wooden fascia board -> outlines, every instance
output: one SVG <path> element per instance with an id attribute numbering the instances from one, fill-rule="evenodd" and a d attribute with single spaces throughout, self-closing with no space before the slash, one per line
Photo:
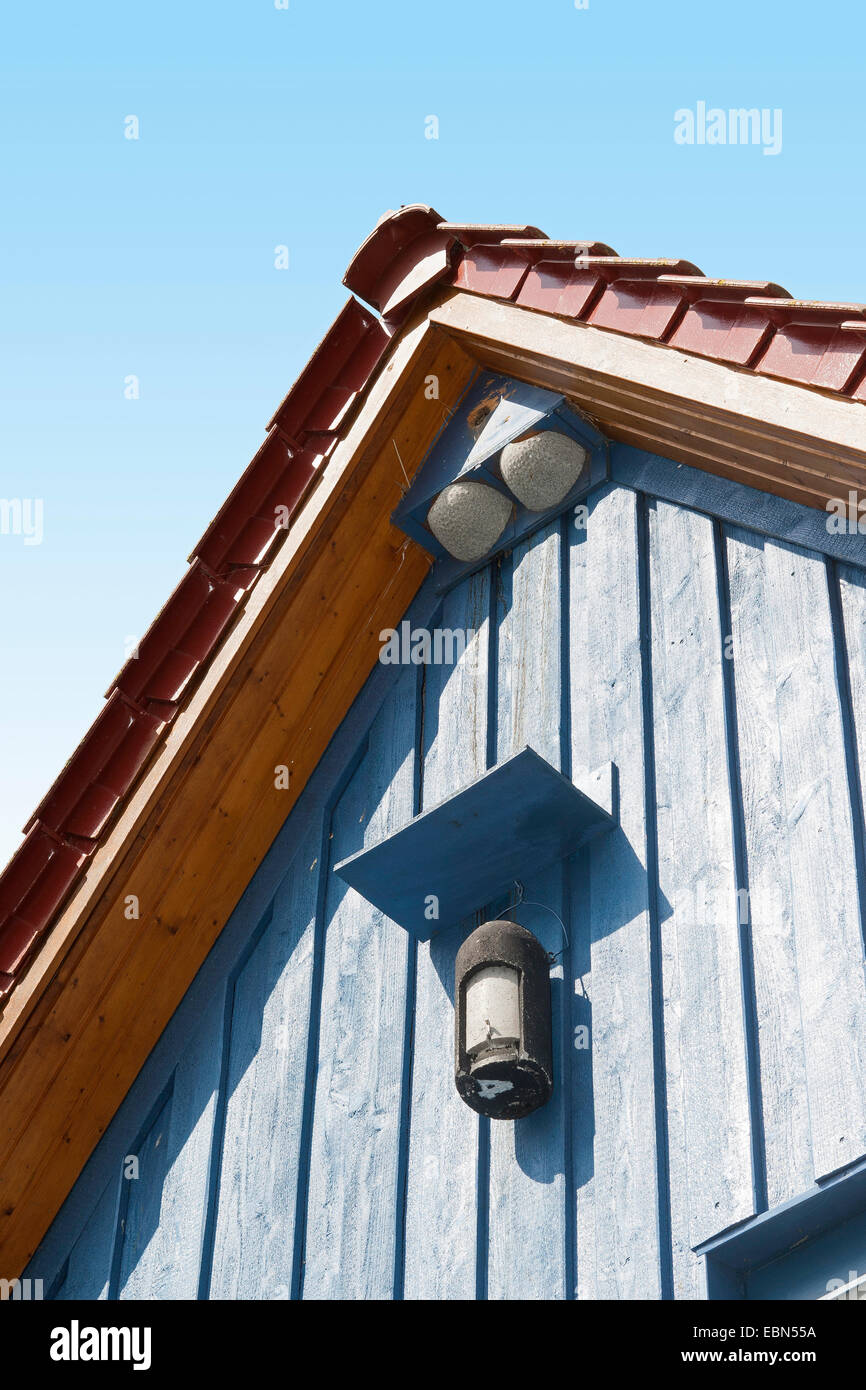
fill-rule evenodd
<path id="1" fill-rule="evenodd" d="M 846 497 L 849 487 L 866 489 L 866 411 L 863 404 L 614 332 L 464 292 L 450 292 L 430 311 L 429 320 L 457 338 L 482 364 L 541 386 L 561 390 L 612 438 L 822 509 L 830 497 Z"/>
<path id="2" fill-rule="evenodd" d="M 300 513 L 192 696 L 11 998 L 0 1022 L 0 1272 L 11 1278 L 24 1267 L 201 964 L 377 659 L 379 630 L 399 622 L 429 568 L 430 558 L 389 524 L 402 487 L 401 461 L 410 478 L 473 374 L 475 364 L 458 343 L 419 315 L 400 334 Z M 292 767 L 289 790 L 276 790 L 274 768 L 280 762 Z M 130 893 L 140 897 L 140 919 L 126 920 L 123 904 Z M 438 398 L 430 399 L 424 382 L 438 376 Z"/>

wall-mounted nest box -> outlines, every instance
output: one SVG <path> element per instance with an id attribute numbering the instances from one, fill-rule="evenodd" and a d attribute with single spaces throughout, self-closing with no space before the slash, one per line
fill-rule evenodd
<path id="1" fill-rule="evenodd" d="M 392 516 L 395 524 L 439 559 L 438 578 L 441 587 L 517 543 L 575 504 L 607 476 L 607 448 L 605 438 L 558 394 L 499 375 L 484 373 L 474 382 L 441 433 Z"/>

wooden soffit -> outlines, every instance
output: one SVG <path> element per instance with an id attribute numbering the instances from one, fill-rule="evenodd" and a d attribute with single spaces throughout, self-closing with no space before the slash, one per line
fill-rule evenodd
<path id="1" fill-rule="evenodd" d="M 850 488 L 866 494 L 866 410 L 862 403 L 831 393 L 778 380 L 640 339 L 464 292 L 444 295 L 428 317 L 457 340 L 482 364 L 540 386 L 561 391 L 610 438 L 822 510 L 830 498 L 846 498 Z"/>

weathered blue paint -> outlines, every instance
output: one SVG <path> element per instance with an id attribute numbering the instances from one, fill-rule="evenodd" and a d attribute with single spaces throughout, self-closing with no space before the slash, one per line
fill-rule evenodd
<path id="1" fill-rule="evenodd" d="M 381 840 L 337 863 L 333 872 L 420 941 L 457 925 L 481 904 L 495 900 L 532 870 L 536 871 L 571 854 L 595 835 L 613 827 L 615 768 L 609 763 L 589 776 L 581 787 L 564 777 L 529 746 L 501 762 L 467 786 Z"/>
<path id="2" fill-rule="evenodd" d="M 846 1284 L 857 1275 L 866 1272 L 866 1164 L 861 1161 L 801 1195 L 706 1243 L 699 1251 L 706 1256 L 710 1296 L 720 1298 L 759 1299 L 780 1298 L 786 1299 L 819 1298 L 833 1287 Z"/>
<path id="3" fill-rule="evenodd" d="M 611 479 L 591 491 L 585 530 L 568 511 L 441 596 L 433 576 L 407 615 L 414 626 L 458 627 L 472 635 L 457 665 L 376 669 L 27 1270 L 60 1297 L 590 1298 L 757 1297 L 820 1285 L 823 1270 L 859 1245 L 866 1194 L 859 1174 L 866 1159 L 866 1016 L 863 782 L 866 771 L 866 537 L 828 537 L 820 514 L 620 446 L 611 446 Z M 526 871 L 520 918 L 552 953 L 557 1088 L 548 1106 L 514 1125 L 484 1122 L 461 1102 L 453 1084 L 453 962 L 460 941 L 495 903 L 420 943 L 333 874 L 333 865 L 395 832 L 527 745 L 574 783 L 607 761 L 619 768 L 619 823 L 566 860 Z M 833 1222 L 794 1264 L 736 1263 L 737 1242 L 769 1229 L 778 1255 L 791 1247 L 782 1212 L 801 1195 L 832 1206 Z M 124 1177 L 124 1158 L 135 1154 L 140 1176 Z"/>
<path id="4" fill-rule="evenodd" d="M 866 537 L 863 533 L 828 529 L 826 513 L 685 465 L 625 445 L 618 445 L 611 449 L 611 477 L 616 481 L 649 495 L 701 511 L 730 523 L 743 526 L 774 539 L 782 539 L 858 565 L 866 564 Z"/>

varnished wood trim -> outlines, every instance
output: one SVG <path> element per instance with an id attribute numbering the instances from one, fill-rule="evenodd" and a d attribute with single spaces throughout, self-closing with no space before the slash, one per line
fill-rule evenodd
<path id="1" fill-rule="evenodd" d="M 395 446 L 410 477 L 472 377 L 475 364 L 458 343 L 421 319 L 404 330 L 284 542 L 158 755 L 91 864 L 87 875 L 13 994 L 0 1024 L 0 1273 L 11 1278 L 24 1267 L 219 933 L 378 658 L 378 631 L 400 621 L 429 568 L 430 557 L 391 526 L 389 517 L 404 484 Z M 288 791 L 273 786 L 276 763 L 292 767 Z M 123 900 L 133 892 L 142 903 L 139 920 L 126 919 Z M 423 386 L 431 373 L 439 378 L 439 399 L 430 400 Z"/>

